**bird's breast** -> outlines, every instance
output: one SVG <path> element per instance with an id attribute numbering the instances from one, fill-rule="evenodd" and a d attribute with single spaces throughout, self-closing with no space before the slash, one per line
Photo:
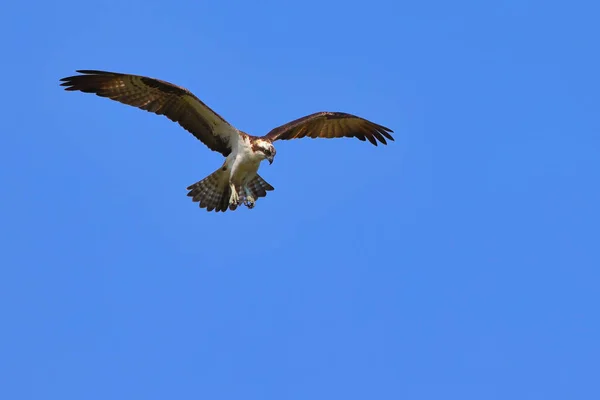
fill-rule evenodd
<path id="1" fill-rule="evenodd" d="M 244 151 L 246 149 L 241 149 L 236 156 L 232 172 L 231 180 L 237 184 L 241 184 L 245 183 L 250 179 L 254 177 L 258 170 L 260 165 L 260 159 L 256 157 L 252 152 Z"/>

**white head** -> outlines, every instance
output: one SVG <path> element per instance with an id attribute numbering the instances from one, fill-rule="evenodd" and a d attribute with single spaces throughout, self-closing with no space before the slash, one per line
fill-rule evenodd
<path id="1" fill-rule="evenodd" d="M 252 148 L 254 153 L 262 159 L 267 159 L 269 162 L 271 165 L 276 154 L 276 150 L 270 141 L 261 139 L 258 139 L 253 143 Z"/>

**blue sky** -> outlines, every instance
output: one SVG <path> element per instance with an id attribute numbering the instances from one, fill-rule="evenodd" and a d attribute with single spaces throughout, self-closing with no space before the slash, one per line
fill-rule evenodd
<path id="1" fill-rule="evenodd" d="M 3 8 L 0 27 L 3 46 L 3 110 L 0 182 L 2 187 L 0 274 L 0 397 L 8 399 L 497 399 L 600 399 L 599 237 L 600 161 L 598 6 L 595 2 L 518 1 L 324 2 L 138 2 L 13 2 Z M 103 69 L 158 77 L 189 88 L 236 127 L 257 135 L 295 118 L 320 110 L 356 113 L 393 129 L 396 141 L 385 147 L 348 139 L 277 142 L 278 155 L 272 166 L 264 163 L 260 174 L 276 188 L 253 209 L 215 214 L 200 210 L 186 195 L 185 187 L 214 171 L 223 161 L 195 138 L 166 119 L 91 95 L 63 92 L 58 81 L 78 69 Z"/>

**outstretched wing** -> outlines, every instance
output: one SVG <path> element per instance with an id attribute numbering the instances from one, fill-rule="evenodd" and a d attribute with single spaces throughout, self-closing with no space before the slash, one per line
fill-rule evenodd
<path id="1" fill-rule="evenodd" d="M 264 137 L 273 141 L 278 140 L 286 140 L 306 137 L 315 138 L 330 138 L 355 137 L 362 141 L 369 140 L 372 144 L 377 146 L 377 141 L 387 145 L 386 138 L 395 141 L 389 132 L 394 132 L 388 128 L 351 114 L 339 112 L 317 112 L 295 120 L 281 126 L 273 129 Z"/>
<path id="2" fill-rule="evenodd" d="M 188 90 L 165 81 L 137 75 L 91 70 L 77 70 L 82 74 L 61 79 L 61 86 L 65 86 L 67 91 L 79 91 L 104 97 L 160 115 L 164 115 L 171 120 L 178 123 L 212 150 L 227 156 L 231 151 L 233 140 L 237 140 L 238 131 Z"/>

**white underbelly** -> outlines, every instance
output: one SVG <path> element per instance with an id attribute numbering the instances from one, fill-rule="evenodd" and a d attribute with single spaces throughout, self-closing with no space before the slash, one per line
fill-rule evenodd
<path id="1" fill-rule="evenodd" d="M 249 162 L 238 165 L 231 178 L 231 179 L 235 185 L 242 185 L 248 183 L 248 181 L 255 177 L 259 167 L 260 162 Z"/>

